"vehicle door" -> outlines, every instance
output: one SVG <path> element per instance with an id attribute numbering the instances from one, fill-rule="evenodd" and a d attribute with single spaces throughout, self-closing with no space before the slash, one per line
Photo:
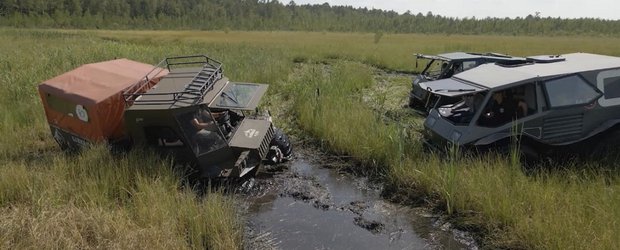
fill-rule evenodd
<path id="1" fill-rule="evenodd" d="M 524 134 L 533 138 L 540 139 L 542 132 L 542 125 L 537 117 L 540 117 L 541 102 L 540 87 L 536 82 L 527 82 L 513 87 L 493 90 L 490 94 L 490 97 L 483 106 L 481 114 L 477 117 L 475 133 L 480 140 L 475 143 L 478 145 L 487 145 L 511 136 L 515 133 L 520 134 Z"/>
<path id="2" fill-rule="evenodd" d="M 542 88 L 545 94 L 546 104 L 543 110 L 547 110 L 542 122 L 542 140 L 550 144 L 567 144 L 584 137 L 589 130 L 584 123 L 587 119 L 588 114 L 590 109 L 594 107 L 597 99 L 602 96 L 601 92 L 584 78 L 577 74 L 573 74 L 547 80 L 542 83 Z"/>

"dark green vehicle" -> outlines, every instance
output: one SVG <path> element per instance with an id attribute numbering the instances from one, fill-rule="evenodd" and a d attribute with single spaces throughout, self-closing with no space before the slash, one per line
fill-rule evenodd
<path id="1" fill-rule="evenodd" d="M 222 63 L 203 55 L 166 58 L 156 66 L 125 59 L 119 59 L 87 64 L 47 80 L 39 85 L 40 96 L 53 137 L 63 150 L 74 151 L 97 143 L 106 144 L 118 149 L 126 150 L 136 146 L 150 146 L 165 155 L 172 155 L 176 162 L 190 167 L 192 175 L 197 178 L 240 177 L 255 173 L 263 162 L 276 164 L 291 157 L 292 149 L 287 136 L 273 126 L 270 115 L 259 115 L 257 107 L 268 86 L 264 84 L 232 82 L 223 76 Z"/>
<path id="2" fill-rule="evenodd" d="M 157 85 L 144 93 L 129 93 L 124 95 L 128 107 L 124 113 L 125 124 L 133 144 L 147 145 L 174 156 L 176 160 L 189 165 L 195 170 L 200 178 L 229 177 L 239 177 L 255 173 L 264 159 L 276 163 L 286 159 L 291 155 L 291 146 L 287 137 L 274 127 L 270 115 L 258 115 L 256 109 L 262 96 L 266 92 L 268 85 L 252 83 L 231 82 L 223 75 L 221 63 L 206 56 L 168 57 L 152 70 L 156 71 L 164 69 L 170 72 L 162 78 Z"/>
<path id="3" fill-rule="evenodd" d="M 412 84 L 412 88 L 409 95 L 409 101 L 408 106 L 424 114 L 434 105 L 438 97 L 427 90 L 426 82 L 449 78 L 455 74 L 469 70 L 483 64 L 490 63 L 517 64 L 525 62 L 525 58 L 516 57 L 495 53 L 487 53 L 483 54 L 477 53 L 453 52 L 436 55 L 432 55 L 416 54 L 416 67 L 420 59 L 427 60 L 427 64 L 421 73 L 414 78 Z"/>
<path id="4" fill-rule="evenodd" d="M 449 78 L 426 83 L 430 92 L 440 97 L 437 103 L 431 110 L 424 123 L 426 140 L 429 145 L 442 148 L 450 144 L 478 150 L 510 148 L 511 138 L 519 138 L 521 152 L 531 159 L 546 155 L 563 154 L 569 152 L 587 152 L 604 139 L 616 134 L 620 125 L 620 58 L 616 57 L 583 53 L 574 53 L 558 56 L 544 56 L 532 57 L 531 62 L 515 65 L 486 64 Z"/>

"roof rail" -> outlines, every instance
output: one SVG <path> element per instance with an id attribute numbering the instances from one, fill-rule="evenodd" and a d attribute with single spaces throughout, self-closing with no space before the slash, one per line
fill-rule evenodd
<path id="1" fill-rule="evenodd" d="M 489 52 L 484 54 L 485 56 L 489 56 L 505 58 L 511 58 L 512 56 L 505 54 L 493 52 Z"/>
<path id="2" fill-rule="evenodd" d="M 214 83 L 222 78 L 222 63 L 205 55 L 194 55 L 188 56 L 169 57 L 164 59 L 135 84 L 123 93 L 125 101 L 127 107 L 137 103 L 150 105 L 173 104 L 178 101 L 188 101 L 192 104 L 197 104 L 202 100 L 208 91 L 213 88 Z M 190 82 L 182 91 L 166 93 L 145 93 L 149 88 L 149 82 L 154 78 L 160 75 L 165 68 L 169 71 L 175 68 L 184 68 L 192 65 L 200 65 L 201 69 L 195 74 Z M 151 98 L 144 100 L 140 99 L 141 96 L 156 96 L 159 98 Z"/>
<path id="3" fill-rule="evenodd" d="M 536 63 L 552 63 L 557 62 L 564 61 L 567 59 L 559 55 L 540 55 L 536 56 L 533 56 L 525 58 L 529 61 Z"/>

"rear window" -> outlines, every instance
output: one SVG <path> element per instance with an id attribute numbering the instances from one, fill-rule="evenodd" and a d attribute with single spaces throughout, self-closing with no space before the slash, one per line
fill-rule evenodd
<path id="1" fill-rule="evenodd" d="M 465 71 L 475 67 L 478 66 L 478 62 L 476 61 L 464 61 L 462 64 L 462 70 L 460 71 Z"/>
<path id="2" fill-rule="evenodd" d="M 559 107 L 577 105 L 586 104 L 591 102 L 601 95 L 596 90 L 596 89 L 580 77 L 576 75 L 569 76 L 547 81 L 544 84 L 549 99 L 549 103 L 552 108 Z"/>

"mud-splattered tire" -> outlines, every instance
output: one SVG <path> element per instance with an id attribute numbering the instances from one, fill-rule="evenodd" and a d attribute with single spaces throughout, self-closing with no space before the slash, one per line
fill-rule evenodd
<path id="1" fill-rule="evenodd" d="M 270 144 L 270 149 L 267 155 L 267 163 L 271 164 L 275 164 L 289 160 L 292 154 L 292 145 L 287 135 L 283 133 L 280 129 L 276 128 L 274 131 L 274 136 Z"/>

